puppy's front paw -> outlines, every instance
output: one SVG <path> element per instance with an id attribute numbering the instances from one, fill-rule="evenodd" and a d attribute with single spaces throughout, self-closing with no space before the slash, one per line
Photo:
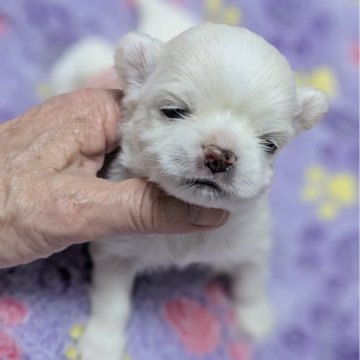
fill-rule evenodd
<path id="1" fill-rule="evenodd" d="M 121 334 L 120 330 L 116 331 L 115 329 L 105 328 L 104 323 L 91 320 L 88 324 L 82 337 L 79 342 L 78 347 L 79 360 L 97 360 L 101 359 L 112 360 L 122 360 L 125 348 L 125 341 L 124 334 Z"/>
<path id="2" fill-rule="evenodd" d="M 261 300 L 259 301 L 246 304 L 239 304 L 236 310 L 237 314 L 237 318 L 241 329 L 255 341 L 259 341 L 265 338 L 270 335 L 274 327 L 275 323 L 275 318 L 274 313 L 271 306 L 269 302 L 265 300 Z"/>

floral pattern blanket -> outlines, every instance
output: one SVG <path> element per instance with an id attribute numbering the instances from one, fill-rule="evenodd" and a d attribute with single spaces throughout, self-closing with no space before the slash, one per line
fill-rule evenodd
<path id="1" fill-rule="evenodd" d="M 358 1 L 354 0 L 197 0 L 171 0 L 175 5 L 186 7 L 203 19 L 248 27 L 263 36 L 280 50 L 298 72 L 298 83 L 314 85 L 324 91 L 330 98 L 330 110 L 321 124 L 294 141 L 280 156 L 277 162 L 271 200 L 275 220 L 274 233 L 274 249 L 271 261 L 270 294 L 279 318 L 278 326 L 273 336 L 255 348 L 239 335 L 234 324 L 231 303 L 226 294 L 226 280 L 215 277 L 207 270 L 194 267 L 183 271 L 173 269 L 168 272 L 138 277 L 133 296 L 134 309 L 128 329 L 128 348 L 126 360 L 300 360 L 359 360 L 358 339 L 358 271 L 359 239 L 357 189 L 358 163 L 359 91 L 357 82 L 359 68 Z M 94 34 L 114 42 L 122 35 L 136 28 L 136 13 L 130 0 L 29 0 L 7 1 L 0 2 L 0 123 L 25 111 L 48 96 L 46 78 L 57 59 L 75 41 Z M 90 263 L 86 246 L 77 246 L 44 260 L 0 271 L 0 360 L 76 360 L 76 342 L 80 336 L 89 311 L 88 295 Z"/>

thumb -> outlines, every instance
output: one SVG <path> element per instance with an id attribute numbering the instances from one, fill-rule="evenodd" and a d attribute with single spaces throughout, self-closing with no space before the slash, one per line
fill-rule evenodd
<path id="1" fill-rule="evenodd" d="M 77 219 L 81 218 L 80 239 L 86 241 L 113 237 L 121 235 L 144 234 L 167 234 L 188 233 L 209 230 L 223 225 L 228 220 L 228 212 L 220 209 L 211 209 L 188 204 L 171 196 L 164 194 L 158 186 L 143 179 L 131 179 L 120 182 L 113 182 L 98 178 L 94 179 L 86 178 L 81 180 L 81 189 L 76 190 L 73 186 L 67 186 L 67 189 L 72 188 L 77 195 L 78 199 L 77 203 L 81 204 L 81 216 L 77 213 Z"/>

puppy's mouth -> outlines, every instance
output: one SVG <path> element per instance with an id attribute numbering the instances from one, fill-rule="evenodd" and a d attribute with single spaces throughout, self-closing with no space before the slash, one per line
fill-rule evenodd
<path id="1" fill-rule="evenodd" d="M 186 179 L 184 180 L 184 184 L 188 186 L 193 190 L 207 190 L 213 192 L 220 193 L 222 192 L 222 188 L 213 180 L 209 179 L 195 178 L 197 179 Z"/>

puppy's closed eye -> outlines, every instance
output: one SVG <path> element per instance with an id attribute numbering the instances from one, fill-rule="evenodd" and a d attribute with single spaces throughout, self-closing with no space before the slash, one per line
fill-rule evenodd
<path id="1" fill-rule="evenodd" d="M 267 153 L 272 155 L 273 154 L 277 151 L 278 147 L 273 141 L 268 138 L 264 137 L 262 138 L 260 138 L 260 143 L 263 148 L 264 148 Z"/>
<path id="2" fill-rule="evenodd" d="M 162 108 L 161 110 L 162 114 L 171 119 L 184 118 L 189 114 L 189 111 L 185 109 L 175 107 L 171 108 L 170 107 L 168 108 Z"/>

